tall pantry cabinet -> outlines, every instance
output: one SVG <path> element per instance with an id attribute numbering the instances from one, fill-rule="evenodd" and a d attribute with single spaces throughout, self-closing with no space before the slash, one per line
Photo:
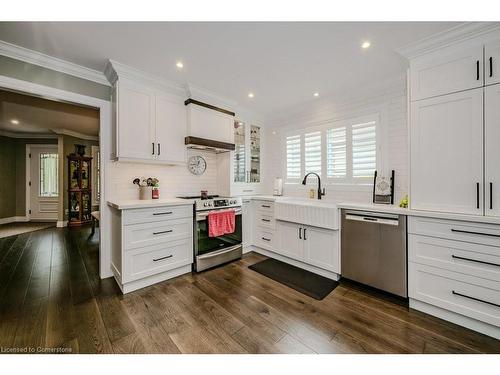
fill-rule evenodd
<path id="1" fill-rule="evenodd" d="M 484 43 L 470 41 L 441 49 L 410 60 L 410 98 L 411 102 L 410 129 L 410 205 L 412 209 L 470 215 L 500 216 L 500 121 L 500 41 Z"/>

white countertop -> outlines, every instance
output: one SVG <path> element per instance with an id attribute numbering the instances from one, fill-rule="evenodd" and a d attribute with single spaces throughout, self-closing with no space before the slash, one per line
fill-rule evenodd
<path id="1" fill-rule="evenodd" d="M 119 210 L 139 208 L 145 208 L 167 206 L 190 205 L 194 204 L 195 200 L 190 199 L 170 198 L 165 199 L 133 200 L 108 200 L 107 203 L 109 206 Z"/>

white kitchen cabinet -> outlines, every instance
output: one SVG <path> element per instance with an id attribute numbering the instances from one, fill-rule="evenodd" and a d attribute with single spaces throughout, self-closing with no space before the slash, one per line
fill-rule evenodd
<path id="1" fill-rule="evenodd" d="M 303 228 L 304 258 L 304 262 L 333 272 L 340 273 L 340 252 L 334 250 L 339 248 L 339 231 L 337 231 L 307 226 Z"/>
<path id="2" fill-rule="evenodd" d="M 500 83 L 500 40 L 498 40 L 493 42 L 486 44 L 484 48 L 484 54 L 485 60 L 484 64 L 485 68 L 485 84 L 488 85 Z"/>
<path id="3" fill-rule="evenodd" d="M 244 249 L 249 246 L 252 242 L 253 215 L 252 205 L 252 201 L 249 199 L 244 199 L 242 202 L 242 221 L 243 225 L 242 238 L 242 243 Z"/>
<path id="4" fill-rule="evenodd" d="M 410 185 L 410 204 L 413 209 L 457 213 L 462 214 L 483 215 L 483 89 L 480 88 L 413 102 L 411 110 L 410 147 L 411 180 Z"/>
<path id="5" fill-rule="evenodd" d="M 156 154 L 157 160 L 175 163 L 186 163 L 187 150 L 184 141 L 186 134 L 187 115 L 185 106 L 181 98 L 169 95 L 161 94 L 156 94 L 155 110 L 156 116 Z"/>
<path id="6" fill-rule="evenodd" d="M 282 255 L 298 260 L 304 260 L 304 251 L 303 230 L 303 226 L 298 224 L 282 221 L 278 221 L 276 225 L 276 231 L 279 238 L 278 242 L 280 247 L 274 249 L 276 252 Z"/>
<path id="7" fill-rule="evenodd" d="M 448 47 L 426 55 L 413 59 L 410 63 L 411 91 L 411 100 L 413 101 L 450 93 L 471 89 L 483 86 L 483 44 L 478 44 L 472 46 L 460 45 Z"/>
<path id="8" fill-rule="evenodd" d="M 123 158 L 146 160 L 154 158 L 155 154 L 155 98 L 154 91 L 144 86 L 128 80 L 122 80 L 117 83 L 117 101 L 116 105 L 117 111 L 116 121 L 117 147 L 116 157 Z"/>
<path id="9" fill-rule="evenodd" d="M 485 110 L 484 114 L 485 118 L 484 126 L 485 136 L 485 203 L 485 216 L 500 216 L 500 170 L 499 166 L 500 160 L 500 84 L 489 86 L 484 89 Z"/>
<path id="10" fill-rule="evenodd" d="M 233 154 L 233 176 L 231 190 L 231 195 L 254 195 L 260 193 L 261 185 L 262 161 L 261 157 L 262 137 L 261 127 L 246 123 L 239 120 L 234 120 L 234 136 L 235 150 Z"/>
<path id="11" fill-rule="evenodd" d="M 232 114 L 228 111 L 217 109 L 207 108 L 203 105 L 195 104 L 198 103 L 202 103 L 192 100 L 187 102 L 187 119 L 188 127 L 187 132 L 190 137 L 195 137 L 233 144 L 234 142 L 233 128 L 234 122 L 234 114 Z"/>

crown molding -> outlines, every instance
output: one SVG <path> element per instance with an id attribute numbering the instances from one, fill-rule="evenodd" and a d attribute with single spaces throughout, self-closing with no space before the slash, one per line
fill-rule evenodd
<path id="1" fill-rule="evenodd" d="M 396 52 L 408 59 L 412 59 L 419 56 L 456 43 L 462 42 L 483 36 L 500 30 L 500 22 L 466 22 L 425 38 L 396 50 Z"/>
<path id="2" fill-rule="evenodd" d="M 91 69 L 54 57 L 32 50 L 0 40 L 0 54 L 15 59 L 56 71 L 80 78 L 108 86 L 110 85 L 104 74 L 101 72 Z"/>
<path id="3" fill-rule="evenodd" d="M 57 135 L 64 135 L 73 137 L 81 139 L 95 141 L 99 141 L 99 136 L 94 136 L 85 134 L 70 130 L 62 128 L 54 128 L 50 130 Z"/>
<path id="4" fill-rule="evenodd" d="M 14 138 L 35 139 L 57 139 L 57 135 L 53 134 L 33 133 L 19 133 L 2 130 L 0 130 L 0 136 L 2 136 L 10 138 Z"/>
<path id="5" fill-rule="evenodd" d="M 146 73 L 140 70 L 110 59 L 107 63 L 104 72 L 104 74 L 113 86 L 120 77 L 123 77 L 135 80 L 151 87 L 166 91 L 186 98 L 186 87 L 166 80 L 160 77 Z"/>

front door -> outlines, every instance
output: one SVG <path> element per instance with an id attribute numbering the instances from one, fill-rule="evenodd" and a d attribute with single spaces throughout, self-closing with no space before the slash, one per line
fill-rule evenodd
<path id="1" fill-rule="evenodd" d="M 29 216 L 30 220 L 41 221 L 55 221 L 58 217 L 58 198 L 60 193 L 59 188 L 58 159 L 58 150 L 57 145 L 30 145 L 28 149 L 29 157 L 29 179 L 28 183 L 29 199 Z"/>

